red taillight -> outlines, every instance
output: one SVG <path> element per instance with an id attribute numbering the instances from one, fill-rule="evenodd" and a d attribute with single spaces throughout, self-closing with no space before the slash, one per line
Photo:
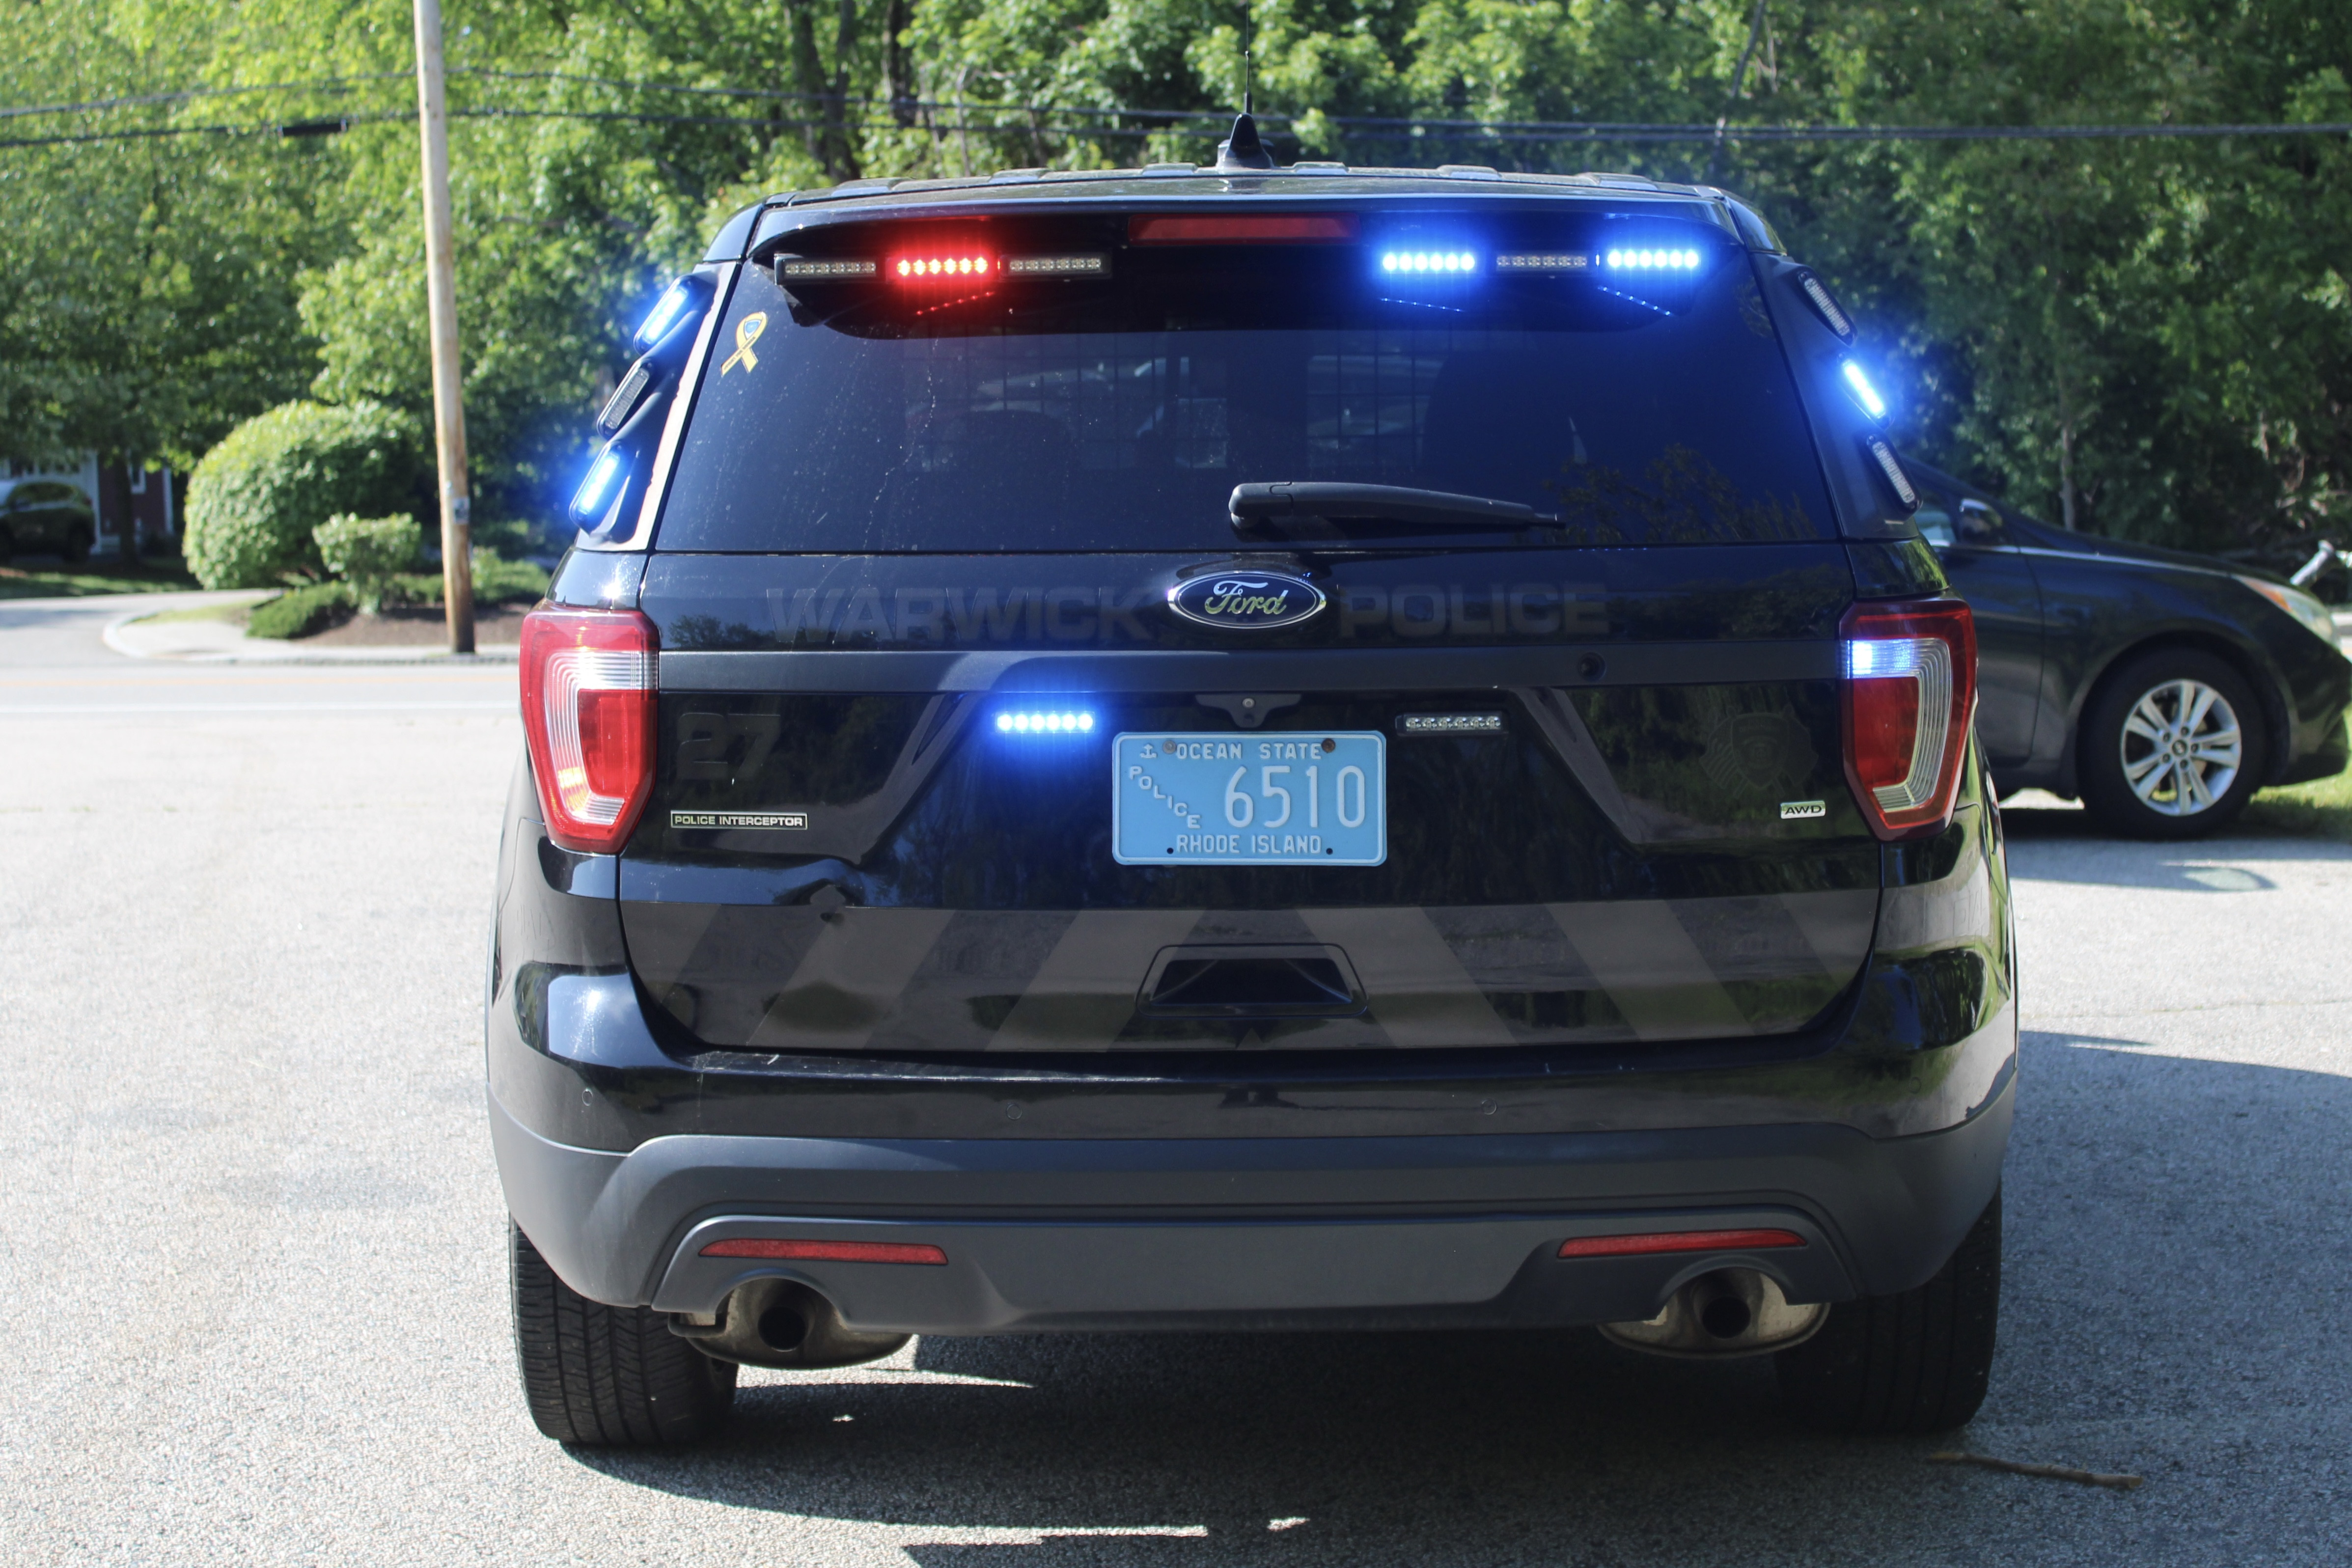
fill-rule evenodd
<path id="1" fill-rule="evenodd" d="M 549 838 L 563 848 L 586 852 L 614 852 L 625 842 L 651 793 L 654 773 L 657 633 L 650 620 L 636 612 L 539 609 L 526 616 L 520 633 L 520 682 L 526 735 Z"/>
<path id="2" fill-rule="evenodd" d="M 1138 244 L 1176 244 L 1349 241 L 1357 236 L 1356 219 L 1347 214 L 1223 214 L 1137 216 L 1130 219 L 1129 240 Z"/>
<path id="3" fill-rule="evenodd" d="M 994 259 L 985 254 L 965 253 L 942 255 L 904 256 L 894 258 L 889 267 L 890 275 L 903 282 L 946 282 L 961 279 L 968 280 L 991 275 L 997 267 Z"/>
<path id="4" fill-rule="evenodd" d="M 1770 1249 L 1805 1246 L 1805 1239 L 1796 1233 L 1778 1228 L 1741 1228 L 1605 1236 L 1572 1239 L 1562 1243 L 1557 1255 L 1561 1258 L 1614 1257 L 1696 1252 Z"/>
<path id="5" fill-rule="evenodd" d="M 943 1265 L 949 1261 L 942 1249 L 924 1244 L 803 1239 L 736 1239 L 713 1242 L 700 1249 L 703 1257 Z"/>
<path id="6" fill-rule="evenodd" d="M 1843 621 L 1844 764 L 1853 793 L 1876 837 L 1892 841 L 1933 834 L 1949 824 L 1972 721 L 1977 672 L 1977 653 L 1971 612 L 1957 600 L 1856 603 Z"/>

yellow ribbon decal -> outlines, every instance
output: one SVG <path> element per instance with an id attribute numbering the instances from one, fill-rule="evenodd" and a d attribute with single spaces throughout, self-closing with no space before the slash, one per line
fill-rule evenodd
<path id="1" fill-rule="evenodd" d="M 746 317 L 739 323 L 735 332 L 736 352 L 722 363 L 721 372 L 722 376 L 740 362 L 749 372 L 756 368 L 759 361 L 751 347 L 764 331 L 768 318 L 764 312 L 755 312 Z"/>

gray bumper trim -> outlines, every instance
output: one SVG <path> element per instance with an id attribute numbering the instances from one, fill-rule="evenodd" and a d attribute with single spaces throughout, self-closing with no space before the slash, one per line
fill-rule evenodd
<path id="1" fill-rule="evenodd" d="M 2007 1087 L 1963 1126 L 1906 1139 L 1874 1139 L 1845 1126 L 1816 1124 L 1540 1135 L 1150 1140 L 901 1140 L 677 1135 L 653 1139 L 627 1155 L 573 1148 L 538 1137 L 491 1101 L 494 1146 L 511 1213 L 562 1278 L 604 1302 L 707 1312 L 731 1284 L 761 1272 L 800 1278 L 834 1296 L 856 1327 L 941 1333 L 1116 1326 L 1269 1326 L 1291 1322 L 1577 1322 L 1645 1316 L 1679 1280 L 1726 1260 L 1690 1256 L 1560 1264 L 1549 1255 L 1563 1237 L 1618 1230 L 1769 1223 L 1819 1239 L 1813 1247 L 1736 1260 L 1774 1274 L 1796 1300 L 1893 1293 L 1922 1282 L 1948 1255 L 1997 1187 L 2014 1097 Z M 709 1235 L 729 1233 L 929 1240 L 949 1250 L 950 1267 L 866 1264 L 772 1265 L 698 1257 Z"/>
<path id="2" fill-rule="evenodd" d="M 678 1249 L 653 1303 L 665 1311 L 710 1312 L 738 1284 L 767 1275 L 798 1280 L 827 1296 L 851 1328 L 876 1333 L 971 1333 L 1159 1327 L 1272 1326 L 1336 1321 L 1387 1324 L 1567 1324 L 1647 1318 L 1685 1281 L 1718 1267 L 1741 1266 L 1769 1273 L 1792 1301 L 1832 1300 L 1853 1294 L 1845 1272 L 1818 1226 L 1796 1210 L 1760 1207 L 1663 1214 L 1296 1220 L 950 1223 L 727 1217 L 697 1225 Z M 1805 1236 L 1803 1248 L 1562 1261 L 1555 1254 L 1564 1238 L 1653 1230 L 1770 1227 Z M 826 1261 L 768 1263 L 699 1255 L 710 1241 L 737 1237 L 933 1243 L 947 1255 L 944 1266 Z"/>

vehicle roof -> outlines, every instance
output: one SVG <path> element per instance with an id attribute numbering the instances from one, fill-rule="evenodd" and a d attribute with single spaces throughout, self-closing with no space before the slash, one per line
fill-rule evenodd
<path id="1" fill-rule="evenodd" d="M 778 193 L 739 213 L 722 229 L 704 259 L 708 263 L 739 260 L 768 238 L 802 225 L 820 212 L 826 217 L 953 213 L 1054 206 L 1226 204 L 1237 197 L 1310 203 L 1436 199 L 1451 201 L 1532 198 L 1689 209 L 1685 215 L 1719 224 L 1755 248 L 1778 252 L 1783 248 L 1761 215 L 1728 193 L 1711 186 L 1666 183 L 1634 175 L 1600 172 L 1564 174 L 1500 172 L 1486 166 L 1444 165 L 1432 169 L 1370 167 L 1309 162 L 1265 171 L 1227 171 L 1183 162 L 1120 170 L 1015 169 L 962 178 L 863 178 L 822 190 Z"/>
<path id="2" fill-rule="evenodd" d="M 2081 557 L 2129 564 L 2172 566 L 2227 576 L 2256 576 L 2281 581 L 2286 580 L 2266 568 L 2232 561 L 2225 558 L 2063 528 L 1997 499 L 1982 487 L 1906 456 L 1905 465 L 1930 485 L 1993 505 L 2021 541 Z"/>

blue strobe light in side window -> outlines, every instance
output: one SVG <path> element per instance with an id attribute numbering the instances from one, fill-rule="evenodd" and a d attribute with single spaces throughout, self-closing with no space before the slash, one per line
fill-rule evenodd
<path id="1" fill-rule="evenodd" d="M 638 328 L 633 338 L 634 344 L 640 351 L 653 347 L 686 315 L 696 301 L 698 290 L 688 279 L 681 278 L 671 285 L 659 298 Z"/>
<path id="2" fill-rule="evenodd" d="M 584 526 L 592 524 L 603 516 L 626 467 L 625 457 L 608 447 L 598 455 L 572 500 L 570 510 L 573 518 Z"/>
<path id="3" fill-rule="evenodd" d="M 1057 710 L 999 712 L 993 723 L 1000 733 L 1030 736 L 1069 736 L 1091 733 L 1095 727 L 1095 716 L 1090 711 L 1063 709 Z"/>
<path id="4" fill-rule="evenodd" d="M 1860 366 L 1851 359 L 1842 362 L 1842 373 L 1855 401 L 1874 419 L 1884 418 L 1887 411 L 1886 404 Z"/>

